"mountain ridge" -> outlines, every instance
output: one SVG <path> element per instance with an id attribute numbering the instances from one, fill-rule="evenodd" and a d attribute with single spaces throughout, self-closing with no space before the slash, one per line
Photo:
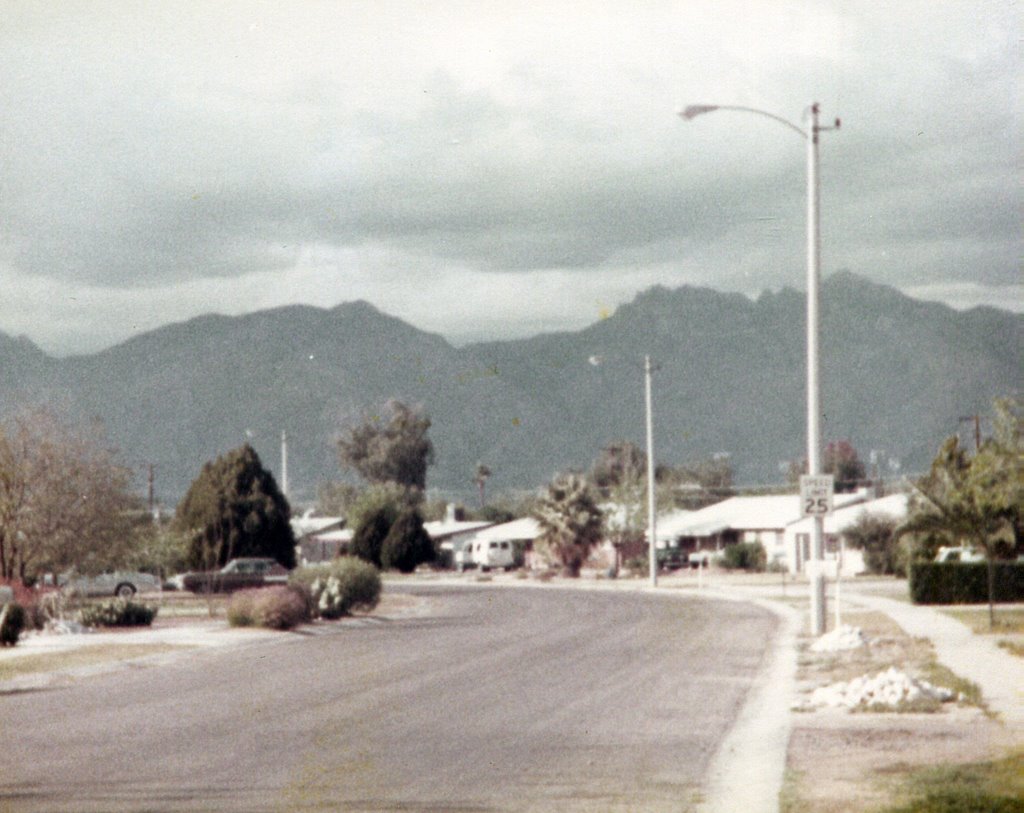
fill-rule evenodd
<path id="1" fill-rule="evenodd" d="M 479 342 L 459 347 L 358 300 L 327 308 L 296 304 L 238 316 L 210 314 L 140 334 L 99 353 L 59 358 L 0 334 L 0 360 L 6 373 L 0 416 L 37 402 L 54 405 L 75 416 L 102 418 L 114 445 L 132 465 L 156 464 L 159 492 L 167 504 L 179 498 L 204 462 L 244 442 L 251 442 L 269 466 L 279 472 L 279 435 L 288 431 L 290 489 L 300 502 L 313 498 L 319 482 L 341 478 L 332 441 L 347 426 L 378 410 L 390 396 L 421 405 L 430 414 L 437 461 L 428 474 L 428 487 L 470 500 L 474 465 L 483 461 L 493 470 L 489 491 L 536 488 L 561 469 L 587 467 L 604 445 L 621 438 L 643 443 L 642 357 L 649 354 L 659 367 L 653 381 L 656 457 L 670 466 L 728 451 L 740 482 L 779 480 L 779 463 L 804 454 L 805 302 L 803 294 L 788 287 L 753 298 L 706 288 L 654 286 L 586 328 L 505 341 Z M 1020 390 L 1024 316 L 988 307 L 961 312 L 937 303 L 924 303 L 853 274 L 827 277 L 822 286 L 822 355 L 825 440 L 849 438 L 865 458 L 873 448 L 903 461 L 903 470 L 924 468 L 943 438 L 956 431 L 959 415 L 987 412 L 993 397 Z M 605 359 L 598 368 L 587 361 L 596 355 Z"/>

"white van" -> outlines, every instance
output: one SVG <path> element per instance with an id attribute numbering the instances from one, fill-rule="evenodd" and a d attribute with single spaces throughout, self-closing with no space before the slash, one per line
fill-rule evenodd
<path id="1" fill-rule="evenodd" d="M 492 568 L 503 568 L 510 571 L 515 568 L 513 544 L 506 540 L 499 541 L 495 540 L 485 540 L 472 542 L 472 562 L 484 572 Z"/>
<path id="2" fill-rule="evenodd" d="M 985 556 L 981 553 L 971 548 L 963 546 L 942 546 L 939 549 L 935 559 L 936 562 L 981 562 L 985 561 Z"/>

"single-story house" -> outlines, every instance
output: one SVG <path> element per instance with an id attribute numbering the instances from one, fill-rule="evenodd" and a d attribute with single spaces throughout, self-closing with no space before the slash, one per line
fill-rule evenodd
<path id="1" fill-rule="evenodd" d="M 454 556 L 457 551 L 461 551 L 476 534 L 484 529 L 492 527 L 495 523 L 484 521 L 468 521 L 456 519 L 456 510 L 454 505 L 448 504 L 444 520 L 424 522 L 424 527 L 434 544 L 439 556 L 438 564 L 443 567 L 451 567 L 454 563 Z"/>
<path id="2" fill-rule="evenodd" d="M 785 532 L 790 525 L 801 520 L 800 502 L 798 494 L 782 495 L 736 496 L 698 510 L 681 514 L 674 518 L 667 518 L 658 529 L 659 540 L 665 535 L 675 539 L 680 547 L 686 552 L 707 551 L 719 552 L 730 544 L 755 542 L 763 545 L 769 563 L 786 564 L 792 572 L 799 572 L 801 562 L 791 560 L 787 546 Z M 836 509 L 866 501 L 868 497 L 866 492 L 835 494 L 834 503 Z"/>
<path id="3" fill-rule="evenodd" d="M 293 517 L 290 522 L 296 543 L 296 561 L 301 565 L 316 563 L 329 560 L 337 555 L 340 546 L 351 540 L 351 532 L 342 530 L 346 520 L 341 517 L 319 517 L 313 515 L 313 511 L 309 510 L 299 517 Z"/>
<path id="4" fill-rule="evenodd" d="M 865 570 L 862 551 L 845 548 L 842 543 L 842 536 L 845 530 L 860 521 L 865 515 L 882 516 L 901 522 L 907 515 L 909 494 L 901 493 L 839 506 L 824 518 L 825 552 L 825 561 L 838 561 L 842 577 L 857 575 Z M 811 557 L 810 542 L 813 526 L 813 518 L 806 517 L 789 524 L 784 531 L 784 547 L 791 572 L 797 573 L 803 569 L 803 564 Z"/>
<path id="5" fill-rule="evenodd" d="M 300 544 L 298 562 L 302 565 L 314 564 L 329 561 L 337 556 L 348 553 L 354 533 L 352 529 L 342 528 L 337 528 L 305 537 Z"/>

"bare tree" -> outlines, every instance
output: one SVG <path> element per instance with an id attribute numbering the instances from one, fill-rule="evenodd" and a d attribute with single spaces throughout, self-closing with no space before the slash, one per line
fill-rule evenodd
<path id="1" fill-rule="evenodd" d="M 48 410 L 36 409 L 22 413 L 0 429 L 0 577 L 25 579 L 47 571 L 58 572 L 71 569 L 86 573 L 99 571 L 114 565 L 127 555 L 133 537 L 131 526 L 139 501 L 130 492 L 131 472 L 117 461 L 115 453 L 103 444 L 99 426 L 79 427 L 64 423 Z"/>

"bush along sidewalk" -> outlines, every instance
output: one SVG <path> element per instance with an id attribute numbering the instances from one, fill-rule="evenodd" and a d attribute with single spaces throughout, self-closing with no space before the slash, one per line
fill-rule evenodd
<path id="1" fill-rule="evenodd" d="M 234 627 L 257 626 L 275 630 L 289 630 L 312 619 L 313 613 L 311 596 L 307 588 L 301 585 L 280 585 L 270 587 L 256 588 L 238 591 L 233 594 L 227 610 L 228 623 Z"/>
<path id="2" fill-rule="evenodd" d="M 159 608 L 133 602 L 127 599 L 114 599 L 103 603 L 86 607 L 81 610 L 81 623 L 86 626 L 93 627 L 119 627 L 150 626 L 157 614 Z"/>
<path id="3" fill-rule="evenodd" d="M 327 619 L 341 618 L 354 610 L 372 610 L 378 603 L 382 587 L 379 570 L 371 564 L 355 557 L 344 557 L 325 564 L 301 568 L 293 572 L 290 581 L 291 585 L 303 585 L 309 589 L 314 615 Z"/>

